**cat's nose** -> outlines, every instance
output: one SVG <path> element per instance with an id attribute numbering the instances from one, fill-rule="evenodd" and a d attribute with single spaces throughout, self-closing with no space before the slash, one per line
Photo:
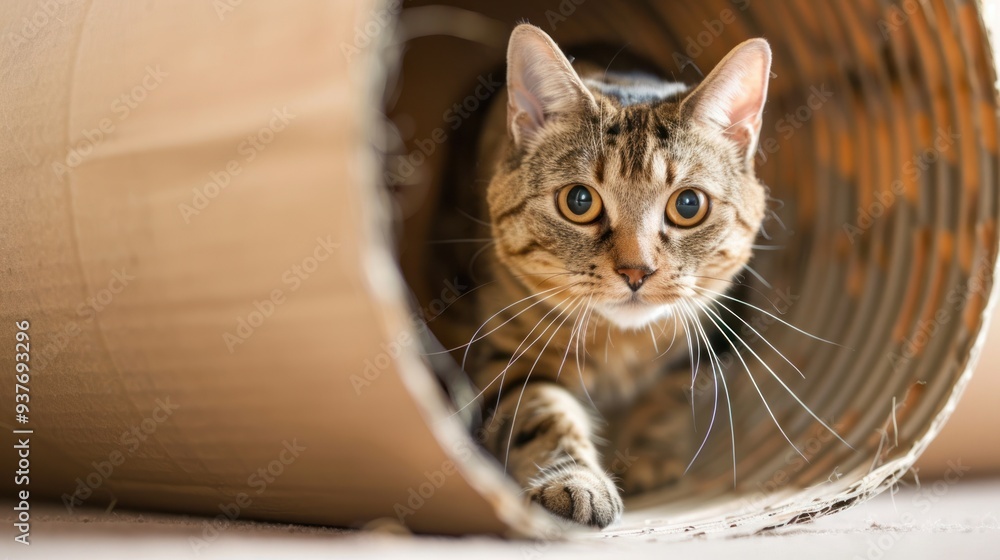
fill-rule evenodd
<path id="1" fill-rule="evenodd" d="M 616 271 L 627 283 L 632 291 L 637 291 L 642 285 L 647 278 L 656 271 L 652 269 L 644 266 L 634 267 L 624 267 L 616 269 Z"/>

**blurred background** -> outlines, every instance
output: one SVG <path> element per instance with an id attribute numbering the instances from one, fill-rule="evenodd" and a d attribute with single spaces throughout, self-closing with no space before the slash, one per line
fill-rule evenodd
<path id="1" fill-rule="evenodd" d="M 943 473 L 947 468 L 947 461 L 960 459 L 971 467 L 974 475 L 1000 474 L 1000 436 L 996 433 L 1000 425 L 1000 407 L 994 401 L 1000 393 L 1000 344 L 1000 321 L 996 320 L 997 311 L 994 307 L 992 322 L 985 340 L 976 372 L 968 386 L 957 409 L 940 434 L 931 444 L 917 465 L 921 473 L 932 475 Z M 1000 49 L 998 45 L 1000 30 L 1000 0 L 983 0 L 984 18 L 992 34 L 992 46 L 995 60 L 1000 60 Z"/>
<path id="2" fill-rule="evenodd" d="M 981 357 L 974 376 L 966 389 L 957 409 L 948 421 L 940 435 L 932 442 L 917 464 L 918 474 L 934 476 L 944 473 L 948 468 L 948 461 L 960 460 L 972 469 L 970 473 L 979 476 L 1000 474 L 1000 437 L 997 432 L 1000 427 L 1000 406 L 995 402 L 1000 392 L 1000 375 L 996 374 L 1000 366 L 1000 323 L 994 308 L 993 318 L 982 349 Z"/>

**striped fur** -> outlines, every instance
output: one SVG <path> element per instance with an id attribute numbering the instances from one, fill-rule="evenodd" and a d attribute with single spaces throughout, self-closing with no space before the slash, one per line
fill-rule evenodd
<path id="1" fill-rule="evenodd" d="M 723 293 L 751 256 L 752 245 L 764 215 L 766 190 L 755 177 L 752 164 L 760 115 L 744 92 L 749 81 L 761 99 L 766 93 L 766 71 L 760 88 L 757 65 L 769 70 L 770 52 L 762 40 L 744 43 L 696 90 L 641 74 L 612 74 L 581 61 L 572 68 L 550 38 L 538 29 L 524 24 L 513 32 L 509 53 L 507 103 L 485 125 L 483 158 L 496 162 L 487 178 L 487 216 L 496 248 L 487 257 L 489 276 L 474 294 L 477 333 L 464 364 L 478 386 L 492 422 L 504 422 L 486 444 L 530 498 L 555 514 L 600 528 L 615 521 L 624 509 L 611 469 L 629 493 L 675 482 L 694 449 L 685 392 L 691 371 L 684 368 L 687 350 L 676 318 L 685 302 L 704 297 L 698 287 Z M 560 188 L 578 183 L 596 188 L 604 203 L 604 216 L 594 224 L 579 226 L 561 216 L 554 200 Z M 663 218 L 668 198 L 675 190 L 695 186 L 711 196 L 711 210 L 704 224 L 688 229 L 673 227 Z M 634 292 L 616 270 L 639 267 L 656 271 Z M 636 459 L 623 469 L 613 468 L 610 461 L 626 452 Z M 741 122 L 721 122 L 743 112 Z"/>

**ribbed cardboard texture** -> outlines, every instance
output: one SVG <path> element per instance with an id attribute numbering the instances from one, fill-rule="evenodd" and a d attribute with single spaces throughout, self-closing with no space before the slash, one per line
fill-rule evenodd
<path id="1" fill-rule="evenodd" d="M 808 451 L 810 462 L 789 468 L 788 446 L 735 369 L 738 479 L 734 487 L 728 439 L 713 439 L 691 484 L 632 502 L 637 519 L 658 530 L 757 528 L 830 512 L 872 495 L 908 468 L 948 415 L 968 377 L 990 297 L 997 242 L 997 123 L 993 65 L 975 2 L 936 1 L 911 11 L 878 2 L 664 2 L 452 4 L 472 12 L 450 12 L 407 4 L 398 35 L 396 5 L 373 2 L 67 3 L 12 1 L 0 6 L 3 138 L 0 143 L 0 332 L 10 347 L 0 353 L 4 372 L 15 371 L 15 322 L 30 322 L 30 404 L 27 424 L 0 414 L 3 430 L 30 429 L 30 497 L 63 501 L 69 507 L 122 507 L 354 527 L 385 516 L 427 532 L 552 535 L 549 517 L 523 506 L 516 490 L 463 432 L 425 366 L 399 268 L 393 259 L 379 153 L 387 143 L 382 91 L 407 78 L 388 112 L 410 118 L 413 139 L 425 138 L 476 77 L 501 62 L 506 30 L 526 16 L 567 46 L 589 41 L 624 42 L 681 78 L 708 68 L 743 37 L 767 36 L 776 52 L 760 175 L 784 204 L 771 226 L 777 251 L 759 256 L 754 266 L 774 287 L 797 296 L 783 320 L 851 348 L 848 352 L 776 328 L 768 337 L 809 375 L 788 384 L 855 447 L 833 444 L 778 386 L 764 389 L 793 442 Z M 426 201 L 407 222 L 404 263 L 420 262 L 423 226 L 430 220 L 443 149 L 425 166 Z M 456 49 L 456 38 L 417 38 L 454 28 L 474 47 Z M 895 197 L 880 216 L 858 217 L 888 192 Z M 932 152 L 936 157 L 917 174 L 907 174 L 908 162 Z M 14 409 L 14 383 L 0 384 L 0 402 Z M 798 123 L 787 118 L 811 103 L 821 105 Z M 403 36 L 413 39 L 404 58 L 396 58 Z M 887 357 L 911 344 L 902 363 Z M 678 51 L 696 63 L 678 67 Z M 853 242 L 845 223 L 862 230 Z"/>

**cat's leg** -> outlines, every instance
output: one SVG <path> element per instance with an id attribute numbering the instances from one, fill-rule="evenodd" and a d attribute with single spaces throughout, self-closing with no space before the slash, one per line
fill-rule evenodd
<path id="1" fill-rule="evenodd" d="M 612 472 L 621 479 L 622 488 L 627 495 L 660 488 L 677 483 L 681 478 L 696 448 L 694 444 L 696 437 L 690 403 L 690 376 L 685 372 L 676 372 L 663 377 L 629 408 L 625 414 L 616 424 L 612 441 L 605 453 L 609 456 Z"/>
<path id="2" fill-rule="evenodd" d="M 503 429 L 495 430 L 487 445 L 525 491 L 528 498 L 555 514 L 582 524 L 603 528 L 619 519 L 623 511 L 623 504 L 617 488 L 602 466 L 597 450 L 592 440 L 594 436 L 589 415 L 573 395 L 557 384 L 546 382 L 533 382 L 526 385 L 522 396 L 519 390 L 512 390 L 504 396 L 491 421 L 499 422 Z"/>

